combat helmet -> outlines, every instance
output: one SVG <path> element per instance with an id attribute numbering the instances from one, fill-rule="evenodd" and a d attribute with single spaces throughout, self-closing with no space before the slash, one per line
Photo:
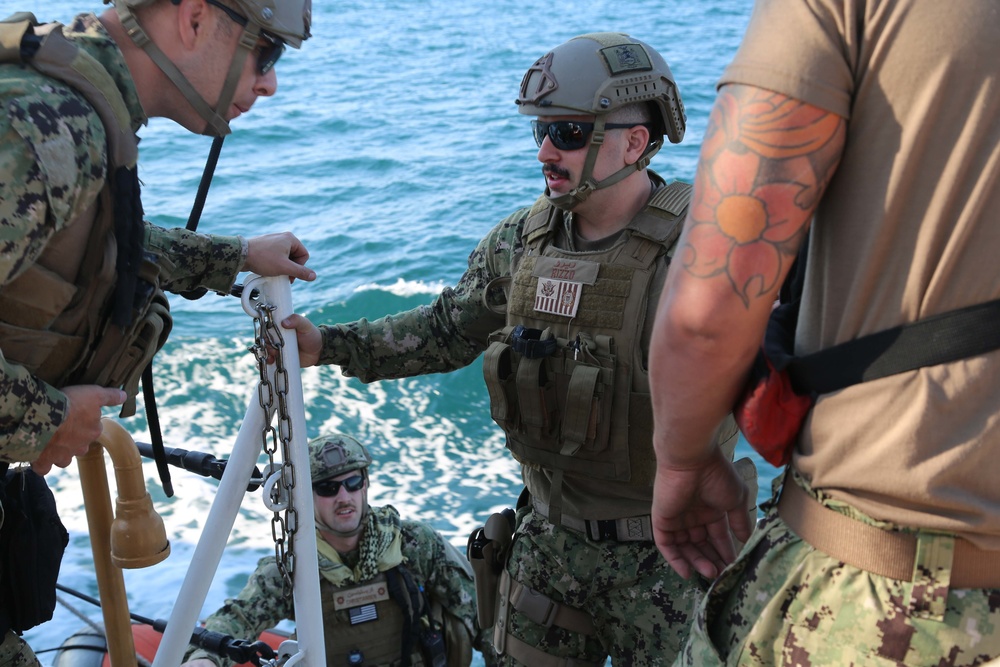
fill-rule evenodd
<path id="1" fill-rule="evenodd" d="M 371 456 L 367 449 L 353 437 L 343 434 L 331 434 L 310 440 L 308 448 L 310 460 L 311 479 L 313 483 L 358 470 L 364 472 L 372 462 Z"/>
<path id="2" fill-rule="evenodd" d="M 585 200 L 592 191 L 610 186 L 636 171 L 643 169 L 663 145 L 663 135 L 675 144 L 683 139 L 686 123 L 684 108 L 672 74 L 665 60 L 649 45 L 624 33 L 590 33 L 573 38 L 545 54 L 532 65 L 523 77 L 516 102 L 520 114 L 536 116 L 594 115 L 594 126 L 579 187 L 565 195 L 549 198 L 553 205 L 568 210 Z M 626 105 L 646 102 L 655 116 L 649 145 L 639 160 L 599 182 L 593 181 L 592 174 L 608 115 Z"/>
<path id="3" fill-rule="evenodd" d="M 311 35 L 311 0 L 222 0 L 232 4 L 231 18 L 243 26 L 243 32 L 215 110 L 209 105 L 174 64 L 149 37 L 138 22 L 132 10 L 153 3 L 158 0 L 102 0 L 106 4 L 114 4 L 118 15 L 129 36 L 138 47 L 144 49 L 151 59 L 178 88 L 187 100 L 207 123 L 204 134 L 222 137 L 231 131 L 224 115 L 232 101 L 245 59 L 252 53 L 261 37 L 269 41 L 280 49 L 286 44 L 298 49 Z M 182 0 L 169 0 L 176 5 Z"/>

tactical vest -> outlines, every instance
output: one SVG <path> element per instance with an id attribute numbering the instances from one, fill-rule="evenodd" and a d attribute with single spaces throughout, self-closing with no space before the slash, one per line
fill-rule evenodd
<path id="1" fill-rule="evenodd" d="M 656 467 L 652 441 L 653 422 L 647 370 L 640 346 L 652 280 L 659 262 L 669 261 L 668 252 L 680 235 L 682 215 L 690 198 L 691 185 L 676 182 L 658 189 L 644 209 L 627 225 L 622 238 L 609 249 L 597 252 L 572 252 L 556 248 L 552 243 L 563 215 L 542 197 L 531 210 L 521 232 L 525 251 L 513 269 L 507 304 L 507 326 L 492 334 L 484 359 L 484 374 L 490 397 L 492 418 L 505 430 L 507 445 L 519 462 L 565 473 L 649 488 Z"/>
<path id="2" fill-rule="evenodd" d="M 121 416 L 131 416 L 141 373 L 165 341 L 172 325 L 168 302 L 158 284 L 156 257 L 147 253 L 138 272 L 138 282 L 130 324 L 123 328 L 111 322 L 112 299 L 116 283 L 117 248 L 111 176 L 119 166 L 134 168 L 137 157 L 137 143 L 125 101 L 110 75 L 95 59 L 63 36 L 60 23 L 39 26 L 31 14 L 19 13 L 0 23 L 0 63 L 21 63 L 70 86 L 85 97 L 101 118 L 108 140 L 108 178 L 94 204 L 53 236 L 35 262 L 0 291 L 0 348 L 8 361 L 19 364 L 55 388 L 80 383 L 124 388 L 130 395 Z M 36 125 L 11 118 L 14 127 L 32 146 L 44 141 Z M 26 34 L 39 36 L 37 53 L 23 61 L 21 45 Z"/>
<path id="3" fill-rule="evenodd" d="M 401 665 L 407 618 L 420 616 L 422 610 L 414 609 L 408 602 L 406 607 L 392 595 L 386 573 L 380 573 L 375 579 L 360 585 L 339 587 L 321 578 L 321 597 L 323 601 L 323 612 L 327 665 L 349 665 L 352 654 L 360 657 L 362 665 Z M 414 637 L 410 643 L 409 664 L 415 666 L 426 665 L 418 640 Z M 412 576 L 400 565 L 390 571 L 390 576 L 399 576 L 401 581 L 408 576 L 412 585 Z M 423 599 L 423 592 L 416 592 Z M 426 609 L 426 600 L 422 606 Z"/>

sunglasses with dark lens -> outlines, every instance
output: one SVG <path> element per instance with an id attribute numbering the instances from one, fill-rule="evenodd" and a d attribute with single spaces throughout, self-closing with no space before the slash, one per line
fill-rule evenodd
<path id="1" fill-rule="evenodd" d="M 584 147 L 594 128 L 595 123 L 562 120 L 549 122 L 537 120 L 531 121 L 535 142 L 540 148 L 547 135 L 555 147 L 560 150 L 576 150 Z M 644 123 L 606 123 L 604 130 L 633 128 Z"/>
<path id="2" fill-rule="evenodd" d="M 285 51 L 285 45 L 284 41 L 268 33 L 262 32 L 259 36 L 264 39 L 264 43 L 257 46 L 257 70 L 260 75 L 265 75 L 271 70 Z"/>
<path id="3" fill-rule="evenodd" d="M 260 75 L 265 75 L 273 68 L 285 50 L 285 44 L 283 40 L 269 33 L 261 31 L 260 36 L 264 41 L 263 45 L 259 43 L 256 49 L 257 59 L 257 70 Z M 245 28 L 248 24 L 248 19 L 229 7 L 216 0 L 206 0 L 207 3 L 220 9 L 234 22 Z"/>
<path id="4" fill-rule="evenodd" d="M 354 475 L 343 480 L 336 480 L 330 479 L 318 481 L 313 484 L 313 489 L 316 494 L 322 497 L 334 497 L 339 493 L 341 486 L 345 487 L 348 492 L 356 492 L 362 489 L 364 485 L 364 477 L 361 475 Z"/>

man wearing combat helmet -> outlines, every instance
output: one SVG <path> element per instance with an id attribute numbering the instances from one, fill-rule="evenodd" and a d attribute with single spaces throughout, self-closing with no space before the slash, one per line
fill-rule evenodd
<path id="1" fill-rule="evenodd" d="M 361 443 L 347 435 L 335 434 L 314 439 L 309 445 L 316 524 L 327 661 L 331 665 L 357 664 L 372 667 L 406 664 L 463 666 L 470 665 L 476 611 L 471 571 L 463 556 L 428 525 L 401 519 L 393 506 L 371 507 L 368 503 L 370 453 Z M 294 619 L 292 598 L 284 596 L 282 576 L 272 555 L 262 559 L 241 592 L 206 620 L 207 629 L 254 641 L 260 632 L 285 619 Z M 190 651 L 185 667 L 229 666 L 233 663 L 199 649 Z"/>
<path id="2" fill-rule="evenodd" d="M 533 205 L 514 212 L 496 225 L 471 254 L 467 271 L 454 289 L 446 289 L 431 305 L 377 320 L 318 327 L 296 314 L 282 324 L 298 330 L 302 364 L 333 363 L 364 382 L 452 370 L 468 365 L 482 354 L 493 419 L 504 429 L 507 446 L 520 463 L 527 492 L 519 505 L 513 542 L 497 595 L 494 643 L 505 664 L 603 664 L 609 654 L 617 665 L 670 664 L 678 649 L 701 589 L 672 572 L 656 551 L 650 521 L 654 463 L 651 409 L 646 364 L 654 311 L 690 195 L 689 184 L 669 182 L 645 167 L 667 138 L 674 144 L 682 140 L 686 115 L 668 64 L 651 46 L 622 33 L 596 33 L 573 38 L 541 57 L 523 77 L 517 102 L 521 114 L 537 117 L 531 122 L 547 190 Z M 738 434 L 731 418 L 719 429 L 718 442 L 732 455 Z"/>
<path id="3" fill-rule="evenodd" d="M 25 462 L 43 476 L 54 465 L 65 467 L 101 434 L 102 407 L 124 405 L 122 416 L 132 415 L 140 374 L 167 337 L 172 322 L 163 289 L 181 293 L 204 288 L 227 294 L 241 270 L 313 280 L 315 273 L 304 266 L 309 254 L 292 233 L 268 234 L 246 240 L 239 236 L 216 236 L 160 228 L 144 222 L 137 171 L 137 131 L 151 117 L 167 117 L 193 132 L 219 136 L 229 133 L 229 121 L 250 109 L 258 97 L 273 95 L 278 85 L 274 65 L 286 44 L 298 48 L 309 35 L 311 0 L 114 0 L 115 6 L 98 15 L 80 14 L 67 25 L 38 23 L 33 15 L 21 12 L 0 23 L 0 189 L 0 463 Z M 23 608 L 5 587 L 22 573 L 11 570 L 6 553 L 0 556 L 8 571 L 0 573 L 0 664 L 37 664 L 36 657 L 16 633 L 47 619 L 22 617 Z M 57 572 L 46 571 L 50 595 Z"/>

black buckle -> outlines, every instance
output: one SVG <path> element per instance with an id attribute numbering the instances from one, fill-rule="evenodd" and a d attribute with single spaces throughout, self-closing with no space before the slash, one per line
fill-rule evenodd
<path id="1" fill-rule="evenodd" d="M 586 522 L 587 534 L 589 538 L 596 541 L 609 540 L 613 540 L 618 541 L 616 520 L 591 520 Z M 595 528 L 597 535 L 594 534 Z"/>
<path id="2" fill-rule="evenodd" d="M 535 359 L 547 357 L 554 353 L 556 348 L 556 341 L 554 337 L 541 340 L 542 330 L 527 328 L 522 325 L 516 325 L 511 334 L 512 341 L 511 346 L 516 352 L 529 359 Z"/>

